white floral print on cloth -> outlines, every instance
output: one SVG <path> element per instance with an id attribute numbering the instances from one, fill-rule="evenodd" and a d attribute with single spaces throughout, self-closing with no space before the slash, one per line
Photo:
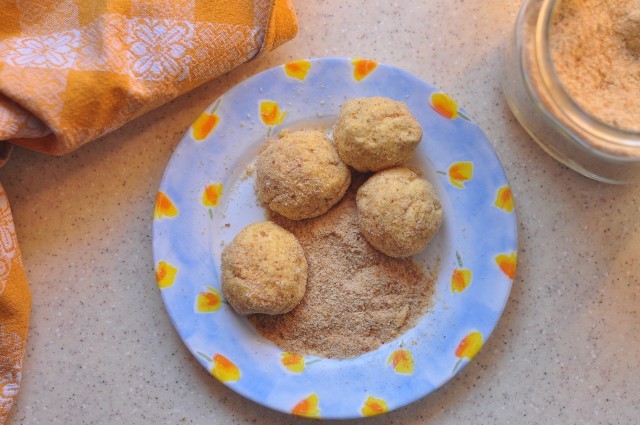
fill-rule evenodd
<path id="1" fill-rule="evenodd" d="M 7 64 L 16 67 L 29 67 L 55 69 L 63 69 L 72 67 L 74 62 L 77 48 L 79 44 L 79 35 L 78 31 L 65 31 L 65 32 L 43 36 L 39 36 L 13 39 L 11 44 L 7 43 L 4 47 L 6 48 L 4 58 Z"/>
<path id="2" fill-rule="evenodd" d="M 131 47 L 129 57 L 131 74 L 138 79 L 152 81 L 174 80 L 181 81 L 189 76 L 190 63 L 193 58 L 187 53 L 193 44 L 193 25 L 182 21 L 173 21 L 142 18 L 129 21 L 125 40 Z"/>
<path id="3" fill-rule="evenodd" d="M 15 332 L 5 332 L 2 325 L 0 325 L 0 366 L 0 384 L 0 423 L 4 421 L 14 399 L 18 392 L 21 379 L 21 369 L 24 346 L 24 341 Z"/>
<path id="4" fill-rule="evenodd" d="M 266 53 L 294 36 L 297 30 L 297 22 L 289 0 L 167 0 L 151 2 L 144 0 L 99 0 L 84 3 L 71 0 L 16 0 L 15 7 L 0 10 L 3 24 L 0 28 L 0 124 L 0 139 L 47 153 L 58 154 L 68 152 L 89 141 L 117 128 L 128 121 L 146 112 L 262 53 Z"/>

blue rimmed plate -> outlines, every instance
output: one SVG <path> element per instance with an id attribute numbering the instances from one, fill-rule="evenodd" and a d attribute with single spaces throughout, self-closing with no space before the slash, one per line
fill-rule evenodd
<path id="1" fill-rule="evenodd" d="M 188 348 L 214 377 L 245 397 L 279 411 L 312 417 L 349 418 L 375 415 L 404 406 L 442 386 L 475 356 L 494 328 L 504 309 L 515 273 L 517 241 L 516 224 L 512 195 L 499 159 L 481 130 L 449 96 L 401 69 L 369 60 L 325 58 L 292 62 L 261 73 L 239 84 L 211 105 L 193 124 L 175 151 L 167 167 L 156 199 L 153 228 L 153 247 L 157 279 L 168 314 Z M 407 333 L 373 351 L 352 359 L 334 360 L 286 353 L 258 334 L 246 318 L 238 316 L 221 298 L 219 274 L 221 249 L 245 226 L 267 217 L 255 198 L 251 165 L 266 137 L 283 128 L 330 128 L 345 98 L 382 95 L 405 102 L 422 125 L 425 134 L 414 161 L 435 186 L 445 211 L 445 224 L 427 251 L 414 259 L 419 263 L 439 264 L 433 308 Z"/>

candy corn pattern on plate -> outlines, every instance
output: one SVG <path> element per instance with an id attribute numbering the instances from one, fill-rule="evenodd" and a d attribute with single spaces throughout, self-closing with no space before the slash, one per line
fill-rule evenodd
<path id="1" fill-rule="evenodd" d="M 261 73 L 236 86 L 206 109 L 188 130 L 168 164 L 156 198 L 153 219 L 153 245 L 157 283 L 167 311 L 186 346 L 213 377 L 245 397 L 276 410 L 300 416 L 320 418 L 350 418 L 379 415 L 408 404 L 439 388 L 472 360 L 486 342 L 503 312 L 516 271 L 517 242 L 514 200 L 498 157 L 478 126 L 451 97 L 405 71 L 372 60 L 322 58 L 288 63 Z M 425 131 L 414 162 L 435 186 L 445 211 L 445 224 L 427 250 L 413 260 L 438 268 L 434 304 L 413 329 L 373 351 L 352 359 L 336 360 L 285 352 L 259 335 L 247 319 L 237 315 L 225 301 L 220 291 L 220 255 L 224 245 L 247 224 L 265 219 L 266 213 L 256 202 L 251 165 L 265 139 L 285 128 L 329 128 L 337 117 L 340 105 L 350 97 L 386 96 L 406 103 Z"/>

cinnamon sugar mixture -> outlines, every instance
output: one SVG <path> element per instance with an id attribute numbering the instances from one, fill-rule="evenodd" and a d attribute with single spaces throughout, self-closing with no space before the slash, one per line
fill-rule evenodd
<path id="1" fill-rule="evenodd" d="M 394 259 L 375 250 L 364 238 L 358 229 L 355 194 L 358 181 L 354 183 L 342 201 L 327 213 L 317 218 L 295 222 L 279 216 L 270 217 L 273 221 L 293 233 L 302 244 L 309 267 L 306 293 L 300 304 L 292 311 L 283 315 L 272 316 L 257 314 L 248 317 L 260 333 L 285 351 L 303 355 L 311 354 L 332 358 L 344 358 L 353 357 L 372 350 L 410 329 L 432 304 L 434 289 L 435 273 L 431 272 L 427 275 L 410 259 Z M 354 175 L 354 181 L 360 180 Z"/>

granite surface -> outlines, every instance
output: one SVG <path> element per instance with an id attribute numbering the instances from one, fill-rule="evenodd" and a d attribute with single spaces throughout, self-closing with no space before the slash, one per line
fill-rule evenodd
<path id="1" fill-rule="evenodd" d="M 247 401 L 214 380 L 185 349 L 166 314 L 154 279 L 151 249 L 151 216 L 155 194 L 167 161 L 186 128 L 213 99 L 252 74 L 295 58 L 322 56 L 370 57 L 405 68 L 453 95 L 485 131 L 504 164 L 516 200 L 519 223 L 519 270 L 504 316 L 483 350 L 463 372 L 435 393 L 393 413 L 361 422 L 369 424 L 640 424 L 640 341 L 637 337 L 640 314 L 640 190 L 631 186 L 609 186 L 585 179 L 554 161 L 535 145 L 512 117 L 501 94 L 500 53 L 520 5 L 515 0 L 399 1 L 297 1 L 300 28 L 298 38 L 265 57 L 245 65 L 69 155 L 55 158 L 17 148 L 8 164 L 0 170 L 0 179 L 9 195 L 33 295 L 33 309 L 22 388 L 7 424 L 284 424 L 309 422 L 281 414 Z"/>

